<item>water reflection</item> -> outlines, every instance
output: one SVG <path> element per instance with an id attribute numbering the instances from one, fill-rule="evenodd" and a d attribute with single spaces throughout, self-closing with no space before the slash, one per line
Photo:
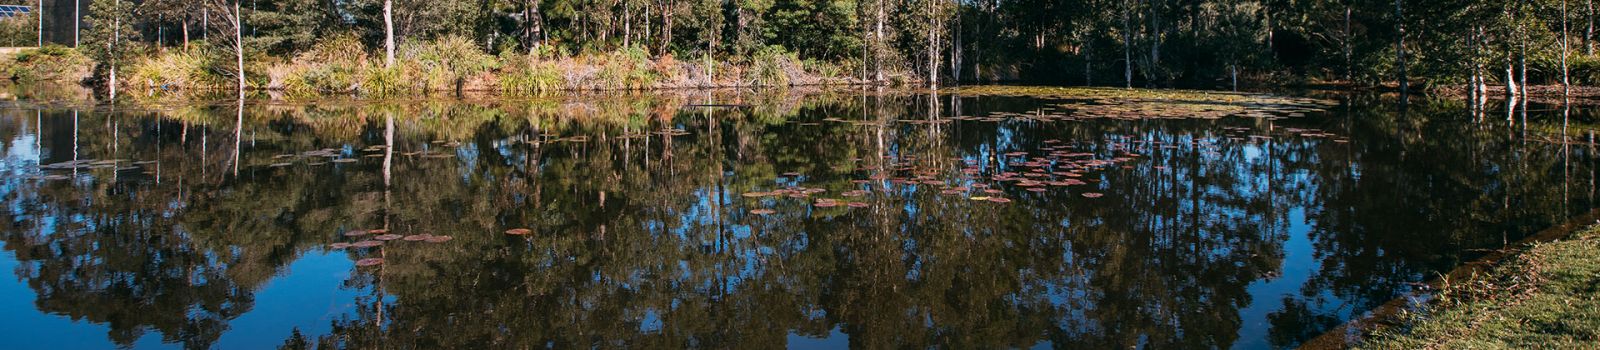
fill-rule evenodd
<path id="1" fill-rule="evenodd" d="M 1297 118 L 1050 120 L 1042 117 L 1056 102 L 1025 97 L 838 93 L 802 94 L 699 93 L 678 95 L 596 96 L 526 100 L 172 104 L 157 108 L 36 108 L 21 102 L 0 110 L 4 155 L 5 251 L 17 279 L 3 298 L 33 300 L 32 308 L 7 317 L 19 320 L 57 315 L 97 327 L 113 345 L 211 347 L 233 344 L 376 348 L 402 344 L 432 348 L 578 347 L 780 347 L 810 336 L 863 348 L 905 347 L 1260 348 L 1292 346 L 1409 290 L 1409 284 L 1593 206 L 1595 151 L 1584 114 L 1571 124 L 1541 112 L 1508 124 L 1481 117 L 1475 104 L 1412 100 L 1403 112 L 1379 97 L 1340 97 L 1345 107 Z M 441 243 L 395 239 L 362 248 L 354 231 L 453 237 Z M 332 306 L 258 297 L 268 289 L 291 295 L 339 295 Z M 340 271 L 336 287 L 301 282 L 316 266 Z M 296 322 L 239 322 L 250 313 L 301 315 Z M 822 198 L 863 205 L 818 206 Z M 383 263 L 359 268 L 355 261 L 376 258 Z"/>

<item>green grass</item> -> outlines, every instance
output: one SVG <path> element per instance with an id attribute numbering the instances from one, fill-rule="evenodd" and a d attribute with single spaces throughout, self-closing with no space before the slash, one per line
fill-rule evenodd
<path id="1" fill-rule="evenodd" d="M 1536 245 L 1482 275 L 1459 281 L 1449 281 L 1434 301 L 1419 311 L 1408 315 L 1401 325 L 1380 332 L 1359 347 L 1374 349 L 1533 349 L 1592 349 L 1600 347 L 1600 228 L 1590 226 L 1567 240 Z"/>

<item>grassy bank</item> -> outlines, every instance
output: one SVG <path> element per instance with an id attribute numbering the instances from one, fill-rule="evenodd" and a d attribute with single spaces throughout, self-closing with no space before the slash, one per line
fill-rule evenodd
<path id="1" fill-rule="evenodd" d="M 292 57 L 256 56 L 246 57 L 245 74 L 250 88 L 307 97 L 351 94 L 371 96 L 410 95 L 464 91 L 494 92 L 515 95 L 577 90 L 625 90 L 773 86 L 845 85 L 862 83 L 851 76 L 848 66 L 803 59 L 778 47 L 770 47 L 738 59 L 704 57 L 679 59 L 669 55 L 652 56 L 640 48 L 629 47 L 610 52 L 575 54 L 554 51 L 485 53 L 465 38 L 448 36 L 434 40 L 406 42 L 398 47 L 395 62 L 386 66 L 384 55 L 364 46 L 356 36 L 334 37 Z M 119 88 L 127 92 L 231 90 L 236 86 L 233 54 L 201 43 L 190 48 L 146 49 L 119 70 Z M 40 49 L 25 49 L 1 59 L 0 77 L 21 81 L 93 82 L 105 71 L 73 49 L 56 46 Z"/>
<path id="2" fill-rule="evenodd" d="M 1359 347 L 1374 349 L 1491 349 L 1514 348 L 1592 348 L 1600 343 L 1600 225 L 1583 229 L 1566 240 L 1537 244 L 1482 274 L 1445 282 L 1433 301 L 1419 311 L 1405 315 L 1401 324 L 1379 331 Z"/>

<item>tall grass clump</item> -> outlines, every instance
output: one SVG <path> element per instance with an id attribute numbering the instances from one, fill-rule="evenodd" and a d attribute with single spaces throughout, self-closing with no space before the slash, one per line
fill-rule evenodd
<path id="1" fill-rule="evenodd" d="M 595 77 L 596 81 L 593 87 L 600 89 L 642 89 L 651 87 L 656 81 L 657 76 L 653 70 L 654 64 L 650 61 L 648 52 L 639 47 L 627 47 L 611 53 L 605 56 Z"/>
<path id="2" fill-rule="evenodd" d="M 803 76 L 804 72 L 795 54 L 789 52 L 780 46 L 768 46 L 756 52 L 752 59 L 750 84 L 758 86 L 790 86 L 793 82 L 793 78 Z"/>
<path id="3" fill-rule="evenodd" d="M 365 47 L 356 34 L 340 34 L 331 36 L 289 61 L 268 68 L 269 79 L 268 88 L 287 92 L 296 96 L 312 96 L 329 93 L 349 93 L 357 91 L 365 81 L 368 68 L 372 63 Z"/>
<path id="4" fill-rule="evenodd" d="M 201 48 L 190 50 L 169 50 L 139 59 L 128 68 L 130 79 L 125 80 L 126 83 L 140 88 L 157 88 L 162 90 L 207 89 L 233 83 L 212 70 L 216 62 L 211 50 Z"/>
<path id="5" fill-rule="evenodd" d="M 421 79 L 418 89 L 426 91 L 439 90 L 449 90 L 460 91 L 469 78 L 496 68 L 500 64 L 495 57 L 485 53 L 469 38 L 458 35 L 447 35 L 434 40 L 425 42 L 417 41 L 409 42 L 401 47 L 400 58 L 408 71 L 416 71 Z"/>
<path id="6" fill-rule="evenodd" d="M 36 49 L 23 49 L 11 55 L 0 55 L 0 78 L 5 78 L 23 82 L 64 81 L 80 81 L 88 76 L 93 65 L 92 60 L 82 54 L 78 50 L 59 45 L 52 44 Z"/>
<path id="7" fill-rule="evenodd" d="M 501 92 L 510 95 L 535 95 L 560 90 L 566 88 L 566 81 L 559 66 L 533 57 L 516 54 L 509 53 L 501 55 L 498 87 Z"/>

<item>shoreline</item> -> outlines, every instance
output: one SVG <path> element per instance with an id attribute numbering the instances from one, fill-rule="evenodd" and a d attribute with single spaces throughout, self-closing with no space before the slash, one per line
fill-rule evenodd
<path id="1" fill-rule="evenodd" d="M 1483 311 L 1436 305 L 1434 301 L 1442 293 L 1461 293 L 1466 284 L 1492 277 L 1497 270 L 1508 268 L 1524 257 L 1535 252 L 1541 245 L 1593 236 L 1600 232 L 1600 209 L 1595 209 L 1548 228 L 1498 249 L 1487 252 L 1484 256 L 1462 264 L 1453 269 L 1423 283 L 1425 291 L 1397 297 L 1301 344 L 1298 348 L 1305 350 L 1344 349 L 1359 347 L 1376 340 L 1396 341 L 1392 338 L 1411 336 L 1406 330 L 1428 321 L 1419 315 L 1427 313 Z"/>

